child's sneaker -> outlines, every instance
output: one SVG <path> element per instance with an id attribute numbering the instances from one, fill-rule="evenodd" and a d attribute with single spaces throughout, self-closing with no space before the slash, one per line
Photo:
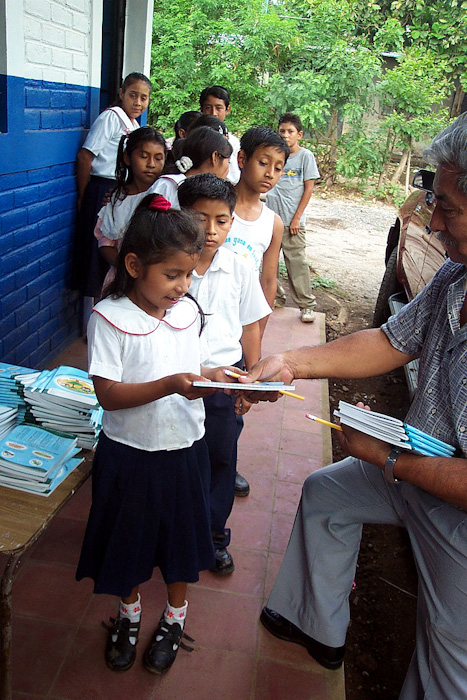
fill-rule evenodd
<path id="1" fill-rule="evenodd" d="M 301 310 L 300 315 L 300 320 L 304 323 L 309 323 L 314 322 L 315 318 L 314 310 L 310 308 L 306 308 Z"/>
<path id="2" fill-rule="evenodd" d="M 105 654 L 105 658 L 107 666 L 114 671 L 121 672 L 129 670 L 133 665 L 136 658 L 136 647 L 140 626 L 140 621 L 136 622 L 132 622 L 127 618 L 118 616 L 116 619 L 110 618 L 112 626 L 102 623 L 109 633 Z M 134 644 L 130 642 L 130 637 L 137 639 Z"/>
<path id="3" fill-rule="evenodd" d="M 176 622 L 168 624 L 162 615 L 157 628 L 149 645 L 145 652 L 143 659 L 143 663 L 146 669 L 157 674 L 162 674 L 168 671 L 174 662 L 178 651 L 179 646 L 188 651 L 193 651 L 193 648 L 188 646 L 181 640 L 184 638 L 191 642 L 195 641 L 183 632 L 181 625 Z"/>

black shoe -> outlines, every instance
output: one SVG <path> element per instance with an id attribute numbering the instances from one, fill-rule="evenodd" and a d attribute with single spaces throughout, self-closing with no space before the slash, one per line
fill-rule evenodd
<path id="1" fill-rule="evenodd" d="M 138 637 L 140 625 L 140 621 L 136 623 L 132 623 L 128 618 L 123 618 L 117 617 L 117 619 L 111 618 L 112 627 L 102 623 L 109 633 L 105 654 L 105 658 L 107 666 L 114 671 L 121 672 L 129 670 L 132 666 L 136 658 L 136 645 Z M 129 640 L 130 637 L 136 637 L 136 643 L 132 644 Z M 117 635 L 115 643 L 111 637 Z"/>
<path id="2" fill-rule="evenodd" d="M 264 607 L 261 613 L 260 620 L 263 625 L 271 634 L 283 640 L 297 643 L 305 647 L 310 655 L 321 665 L 328 669 L 337 670 L 343 663 L 345 649 L 345 645 L 337 648 L 331 647 L 323 644 L 302 632 L 299 628 L 278 613 L 268 607 Z"/>
<path id="3" fill-rule="evenodd" d="M 179 623 L 167 624 L 163 616 L 162 616 L 151 641 L 145 652 L 143 659 L 143 663 L 146 669 L 157 674 L 162 674 L 168 671 L 174 662 L 177 654 L 179 646 L 188 651 L 193 651 L 193 648 L 188 646 L 181 641 L 182 637 L 191 642 L 195 641 L 185 634 Z"/>
<path id="4" fill-rule="evenodd" d="M 235 569 L 233 559 L 227 548 L 222 548 L 218 549 L 215 549 L 215 566 L 211 570 L 212 572 L 223 575 L 232 573 Z"/>
<path id="5" fill-rule="evenodd" d="M 244 497 L 248 495 L 250 491 L 250 486 L 246 479 L 237 472 L 236 471 L 235 480 L 235 496 Z"/>

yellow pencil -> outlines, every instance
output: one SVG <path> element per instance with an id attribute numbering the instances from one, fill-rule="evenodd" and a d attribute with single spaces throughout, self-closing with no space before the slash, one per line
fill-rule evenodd
<path id="1" fill-rule="evenodd" d="M 305 417 L 311 420 L 315 421 L 332 428 L 338 430 L 342 431 L 342 427 L 341 426 L 336 424 L 317 417 L 311 414 L 306 413 Z"/>
<path id="2" fill-rule="evenodd" d="M 284 395 L 290 396 L 297 399 L 304 400 L 306 398 L 302 396 L 292 392 L 283 389 L 277 388 L 278 392 Z M 239 374 L 230 370 L 224 369 L 224 374 L 233 378 L 237 378 L 237 379 L 241 376 L 245 376 L 244 375 Z M 256 381 L 253 383 L 261 383 L 257 381 Z"/>

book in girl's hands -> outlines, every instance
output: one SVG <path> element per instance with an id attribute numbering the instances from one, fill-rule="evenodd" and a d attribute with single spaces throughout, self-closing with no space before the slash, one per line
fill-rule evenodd
<path id="1" fill-rule="evenodd" d="M 281 382 L 274 383 L 270 382 L 240 383 L 233 382 L 197 381 L 193 381 L 192 383 L 194 387 L 212 389 L 210 388 L 233 389 L 243 389 L 257 391 L 268 391 L 272 392 L 295 391 L 295 385 L 286 385 Z"/>
<path id="2" fill-rule="evenodd" d="M 433 437 L 428 434 L 416 429 L 400 420 L 384 414 L 368 410 L 340 400 L 338 410 L 334 410 L 334 415 L 339 418 L 341 423 L 400 448 L 429 456 L 444 456 L 449 457 L 454 455 L 455 451 L 454 447 Z"/>

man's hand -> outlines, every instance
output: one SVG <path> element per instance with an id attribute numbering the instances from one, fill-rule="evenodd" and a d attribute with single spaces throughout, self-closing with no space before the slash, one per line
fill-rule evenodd
<path id="1" fill-rule="evenodd" d="M 383 469 L 386 460 L 391 450 L 391 446 L 387 443 L 348 426 L 342 425 L 342 432 L 336 430 L 337 438 L 343 450 L 351 456 L 373 464 Z"/>

